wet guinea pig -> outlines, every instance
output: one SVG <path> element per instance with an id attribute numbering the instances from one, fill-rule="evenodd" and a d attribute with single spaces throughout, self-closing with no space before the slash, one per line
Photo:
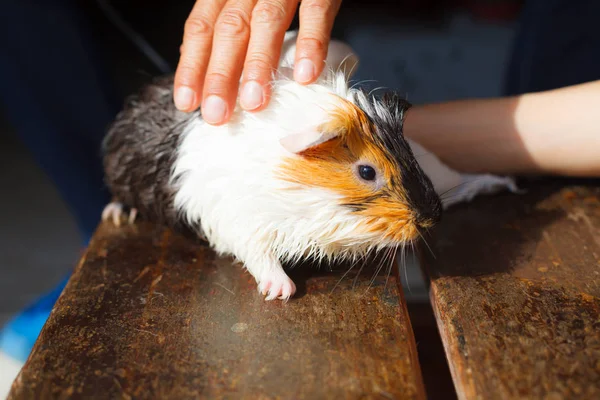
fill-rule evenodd
<path id="1" fill-rule="evenodd" d="M 417 162 L 402 132 L 403 120 L 409 103 L 392 93 L 376 99 L 359 89 L 349 88 L 346 74 L 339 69 L 328 69 L 317 83 L 305 86 L 288 79 L 292 69 L 282 65 L 274 82 L 272 99 L 264 111 L 249 113 L 237 107 L 229 123 L 213 127 L 202 120 L 200 111 L 190 114 L 177 111 L 173 104 L 171 78 L 160 78 L 130 99 L 108 132 L 103 146 L 106 181 L 115 201 L 106 207 L 103 217 L 118 222 L 124 205 L 132 209 L 131 220 L 138 211 L 143 217 L 176 227 L 190 229 L 206 239 L 218 253 L 232 255 L 243 263 L 256 280 L 266 299 L 287 299 L 295 293 L 295 285 L 282 269 L 282 262 L 296 262 L 308 256 L 327 261 L 356 258 L 381 249 L 400 246 L 416 240 L 439 220 L 443 206 L 431 182 Z"/>

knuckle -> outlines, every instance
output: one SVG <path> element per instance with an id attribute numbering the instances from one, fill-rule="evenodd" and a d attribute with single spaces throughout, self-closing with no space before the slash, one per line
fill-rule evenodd
<path id="1" fill-rule="evenodd" d="M 226 74 L 222 72 L 211 72 L 206 75 L 205 84 L 209 90 L 214 91 L 220 91 L 219 88 L 226 88 L 231 80 L 231 78 Z"/>
<path id="2" fill-rule="evenodd" d="M 198 70 L 184 65 L 179 65 L 175 74 L 175 80 L 174 82 L 175 86 L 186 86 L 198 88 L 202 88 L 202 82 L 200 79 L 200 75 Z"/>
<path id="3" fill-rule="evenodd" d="M 212 35 L 213 30 L 213 26 L 207 19 L 202 16 L 195 16 L 189 18 L 186 22 L 184 28 L 184 37 L 208 36 Z"/>
<path id="4" fill-rule="evenodd" d="M 286 11 L 284 5 L 280 3 L 265 1 L 258 4 L 253 11 L 252 18 L 253 22 L 261 24 L 268 24 L 273 25 L 282 23 L 286 18 Z"/>
<path id="5" fill-rule="evenodd" d="M 192 40 L 186 39 L 188 40 L 184 40 L 179 49 L 181 57 L 184 58 L 188 58 L 189 56 L 188 54 L 190 50 L 194 48 L 194 44 L 193 44 Z"/>
<path id="6" fill-rule="evenodd" d="M 189 86 L 195 86 L 202 83 L 198 81 L 200 73 L 199 69 L 189 65 L 184 64 L 180 64 L 177 69 L 176 73 L 175 78 L 178 84 Z"/>
<path id="7" fill-rule="evenodd" d="M 302 10 L 310 14 L 315 14 L 324 16 L 331 12 L 333 8 L 333 4 L 331 0 L 306 0 L 301 3 Z"/>
<path id="8" fill-rule="evenodd" d="M 249 32 L 249 21 L 247 15 L 239 10 L 232 9 L 228 10 L 224 10 L 219 17 L 217 24 L 217 29 L 219 33 L 235 36 L 245 34 Z"/>
<path id="9" fill-rule="evenodd" d="M 183 70 L 188 71 L 192 70 L 198 73 L 205 68 L 208 61 L 207 57 L 194 51 L 193 47 L 189 42 L 188 44 L 184 43 L 180 48 L 180 55 L 177 70 Z"/>
<path id="10" fill-rule="evenodd" d="M 304 37 L 298 39 L 297 47 L 307 51 L 313 52 L 317 52 L 321 53 L 325 51 L 326 45 L 325 40 L 315 37 L 308 36 Z"/>
<path id="11" fill-rule="evenodd" d="M 273 68 L 273 57 L 266 53 L 257 52 L 250 55 L 247 60 L 245 69 L 250 73 L 255 74 L 259 73 L 260 74 L 270 73 Z"/>
<path id="12" fill-rule="evenodd" d="M 177 69 L 179 73 L 183 76 L 191 77 L 195 77 L 199 75 L 201 69 L 198 64 L 193 63 L 188 60 L 181 60 L 180 64 L 179 64 Z"/>
<path id="13" fill-rule="evenodd" d="M 227 74 L 220 71 L 215 71 L 207 74 L 203 83 L 204 92 L 209 95 L 212 94 L 218 95 L 222 97 L 227 98 L 232 91 L 234 91 L 235 81 L 232 77 Z"/>

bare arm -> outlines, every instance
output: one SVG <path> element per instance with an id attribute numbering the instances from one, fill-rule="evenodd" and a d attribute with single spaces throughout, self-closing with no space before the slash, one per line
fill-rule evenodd
<path id="1" fill-rule="evenodd" d="M 450 167 L 465 172 L 482 172 L 502 174 L 549 174 L 587 177 L 600 176 L 600 80 L 565 88 L 513 97 L 479 100 L 468 100 L 420 106 L 416 106 L 408 112 L 405 127 L 405 134 L 435 154 Z"/>

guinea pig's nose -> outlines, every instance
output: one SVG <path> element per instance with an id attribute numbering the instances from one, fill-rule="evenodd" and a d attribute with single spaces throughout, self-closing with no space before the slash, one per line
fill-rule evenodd
<path id="1" fill-rule="evenodd" d="M 416 224 L 421 228 L 426 228 L 424 229 L 430 228 L 439 223 L 441 219 L 441 206 L 436 206 L 431 208 L 426 211 L 422 210 L 419 211 L 415 219 Z"/>

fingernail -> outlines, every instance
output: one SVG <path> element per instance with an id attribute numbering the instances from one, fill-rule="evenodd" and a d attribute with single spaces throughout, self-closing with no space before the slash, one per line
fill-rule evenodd
<path id="1" fill-rule="evenodd" d="M 207 122 L 211 124 L 218 124 L 223 122 L 226 116 L 227 110 L 227 105 L 223 99 L 215 95 L 212 95 L 207 97 L 204 101 L 201 111 L 202 118 Z"/>
<path id="2" fill-rule="evenodd" d="M 316 69 L 314 63 L 309 59 L 304 58 L 298 61 L 294 69 L 294 79 L 301 83 L 306 83 L 310 82 L 314 78 Z"/>
<path id="3" fill-rule="evenodd" d="M 254 81 L 247 81 L 243 86 L 242 91 L 240 97 L 240 103 L 243 109 L 250 111 L 254 110 L 260 107 L 263 103 L 264 99 L 263 92 L 263 88 L 258 82 Z"/>
<path id="4" fill-rule="evenodd" d="M 195 93 L 190 87 L 182 86 L 177 89 L 175 96 L 175 104 L 178 109 L 184 111 L 189 111 L 193 106 L 195 98 Z"/>

